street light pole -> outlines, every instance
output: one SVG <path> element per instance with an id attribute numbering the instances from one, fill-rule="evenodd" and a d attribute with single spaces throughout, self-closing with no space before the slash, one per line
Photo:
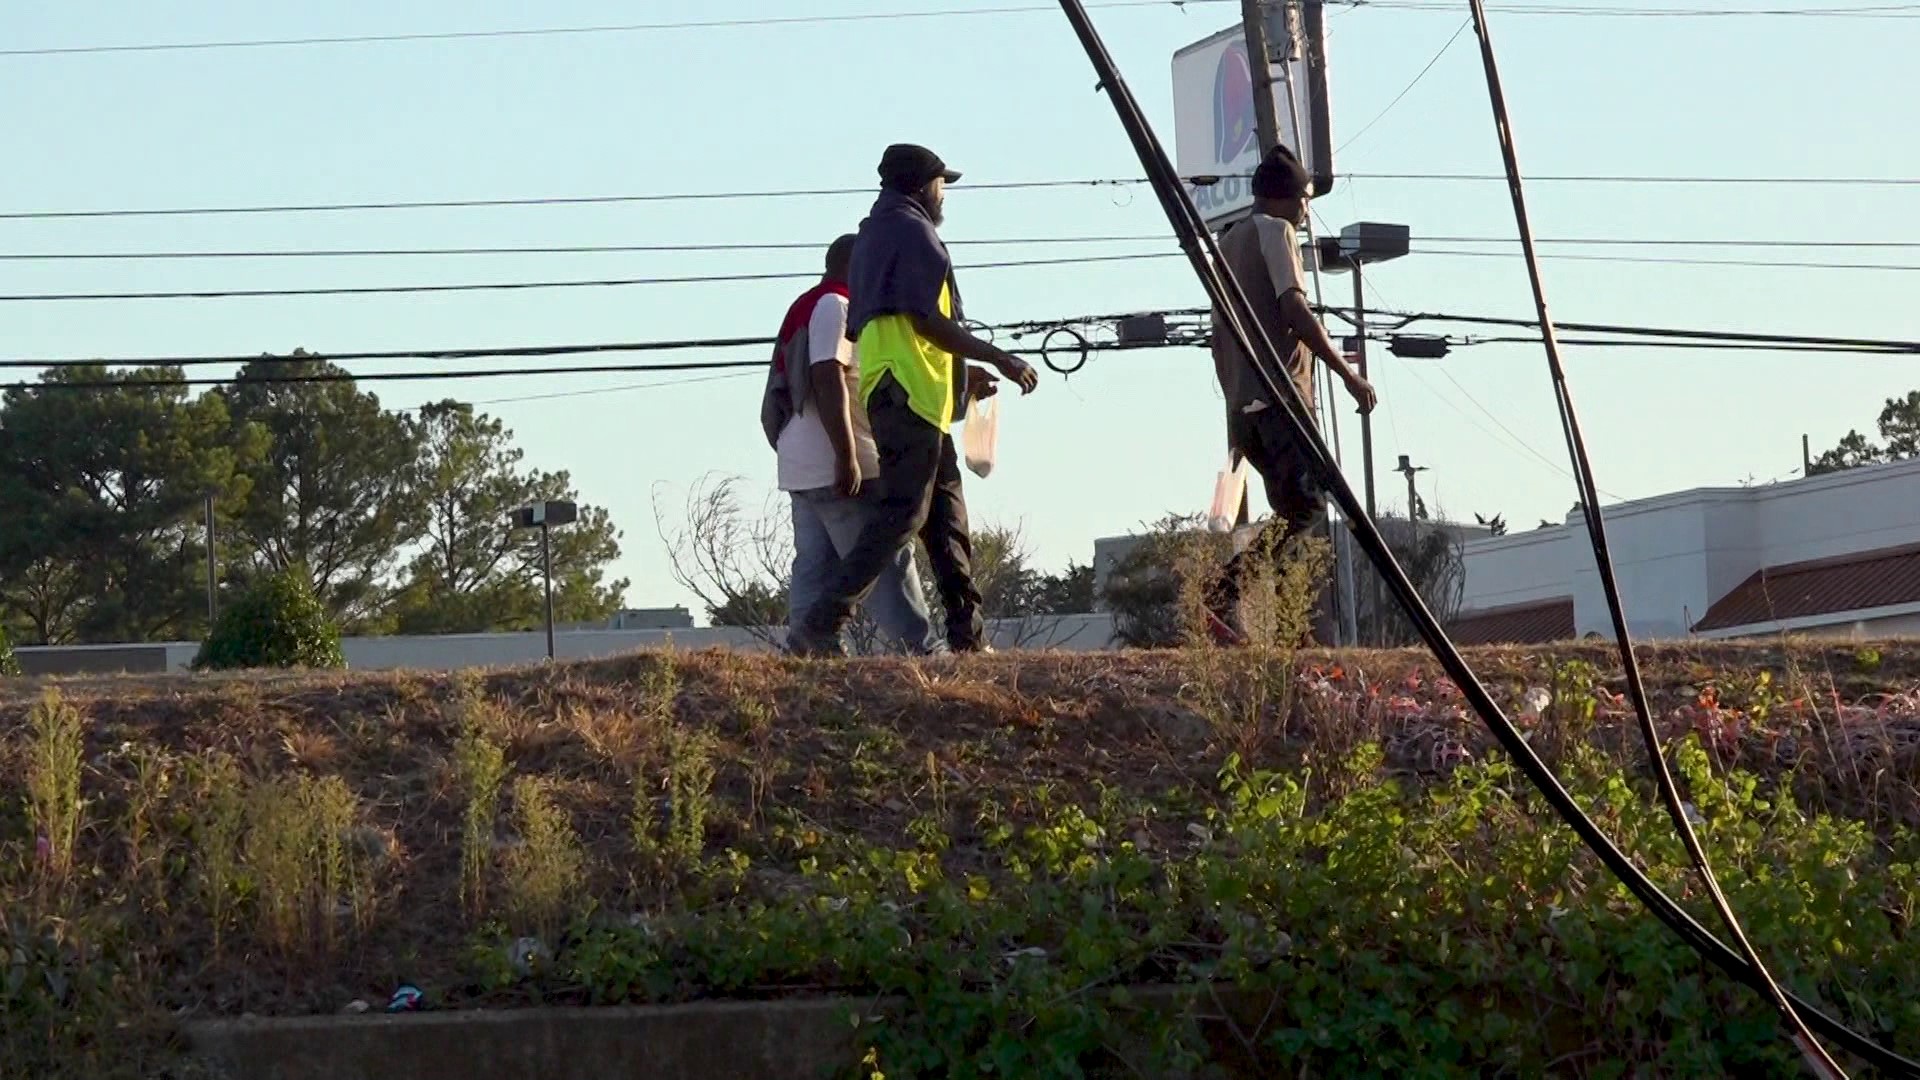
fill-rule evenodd
<path id="1" fill-rule="evenodd" d="M 540 532 L 541 560 L 544 584 L 546 648 L 548 660 L 556 659 L 555 620 L 550 532 L 550 527 L 571 524 L 578 520 L 578 506 L 570 501 L 555 500 L 537 503 L 517 509 L 510 520 L 513 528 L 538 528 Z"/>
<path id="2" fill-rule="evenodd" d="M 549 525 L 543 521 L 540 526 L 543 572 L 545 593 L 545 621 L 547 658 L 552 661 L 555 657 L 555 627 L 552 570 Z"/>

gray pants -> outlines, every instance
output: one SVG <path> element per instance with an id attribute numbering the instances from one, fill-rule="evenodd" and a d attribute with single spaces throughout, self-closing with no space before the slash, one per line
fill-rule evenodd
<path id="1" fill-rule="evenodd" d="M 845 555 L 853 549 L 875 508 L 875 497 L 845 498 L 828 488 L 792 493 L 795 556 L 789 587 L 789 635 L 793 634 L 805 614 L 817 603 L 836 574 Z M 897 550 L 863 605 L 896 650 L 914 655 L 927 654 L 932 648 L 930 617 L 909 544 Z M 877 492 L 877 483 L 867 487 Z"/>

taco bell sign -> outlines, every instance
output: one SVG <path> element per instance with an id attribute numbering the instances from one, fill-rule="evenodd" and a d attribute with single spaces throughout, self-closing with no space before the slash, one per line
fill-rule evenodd
<path id="1" fill-rule="evenodd" d="M 1242 28 L 1234 26 L 1175 52 L 1172 67 L 1175 114 L 1175 166 L 1183 177 L 1218 177 L 1216 183 L 1188 184 L 1188 190 L 1209 226 L 1220 228 L 1246 213 L 1252 202 L 1248 178 L 1260 160 L 1252 72 Z M 1294 101 L 1288 101 L 1287 82 L 1277 62 L 1273 68 L 1275 101 L 1281 140 L 1297 153 L 1315 177 L 1316 189 L 1323 193 L 1332 186 L 1325 71 L 1316 71 L 1303 59 L 1290 62 Z"/>

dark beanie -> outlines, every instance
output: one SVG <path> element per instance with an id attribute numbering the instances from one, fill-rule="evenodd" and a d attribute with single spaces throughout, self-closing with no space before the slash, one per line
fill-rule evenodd
<path id="1" fill-rule="evenodd" d="M 1254 172 L 1251 185 L 1253 195 L 1257 198 L 1272 199 L 1304 198 L 1312 185 L 1307 170 L 1287 147 L 1278 144 L 1265 158 Z"/>

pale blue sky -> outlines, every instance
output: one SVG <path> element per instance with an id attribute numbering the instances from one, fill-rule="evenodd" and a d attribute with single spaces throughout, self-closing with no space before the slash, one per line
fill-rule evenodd
<path id="1" fill-rule="evenodd" d="M 1051 12 L 842 24 L 218 51 L 0 57 L 0 211 L 865 186 L 888 141 L 923 141 L 979 182 L 1138 175 L 1138 166 L 1064 19 Z M 1524 167 L 1536 173 L 1920 175 L 1911 104 L 1920 19 L 1655 19 L 1494 15 Z M 0 338 L 9 357 L 73 357 L 522 344 L 769 333 L 797 285 L 741 283 L 443 296 L 92 303 L 0 303 Z M 1091 559 L 1092 542 L 1173 510 L 1203 510 L 1223 454 L 1220 404 L 1202 351 L 1108 355 L 1005 410 L 999 469 L 968 487 L 976 521 L 1023 522 L 1044 566 Z M 1884 397 L 1920 386 L 1920 366 L 1901 359 L 1571 350 L 1570 367 L 1603 489 L 1627 497 L 1790 474 L 1805 430 L 1818 448 L 1871 421 Z M 855 198 L 201 218 L 0 221 L 0 252 L 821 240 L 857 224 L 867 200 Z M 749 379 L 494 405 L 537 466 L 572 471 L 586 500 L 608 505 L 622 529 L 634 606 L 688 602 L 668 579 L 649 494 L 664 482 L 669 504 L 705 471 L 739 473 L 767 491 L 774 468 L 755 421 L 757 386 Z M 1461 391 L 1556 463 L 1563 453 L 1539 348 L 1490 345 L 1426 365 L 1377 360 L 1382 506 L 1404 503 L 1395 454 L 1428 466 L 1422 493 L 1457 516 L 1501 512 L 1518 528 L 1566 513 L 1571 482 L 1513 444 Z M 792 14 L 794 5 L 763 1 L 510 4 L 472 0 L 289 6 L 218 3 L 25 5 L 0 8 L 7 48 L 624 23 Z M 1561 319 L 1913 338 L 1912 273 L 1555 262 L 1547 263 L 1549 295 Z M 1920 188 L 1538 185 L 1530 193 L 1540 235 L 1920 241 Z M 403 259 L 0 264 L 0 293 L 371 284 L 813 270 L 813 253 L 729 253 Z M 1470 33 L 1336 165 L 1360 172 L 1499 171 L 1483 83 Z M 1198 303 L 1199 287 L 1179 260 L 962 273 L 972 315 L 992 322 Z M 1341 10 L 1331 16 L 1335 143 L 1374 118 L 1462 22 L 1465 3 L 1445 11 Z M 1167 232 L 1145 190 L 966 191 L 949 195 L 949 238 Z M 1426 236 L 1507 236 L 1514 225 L 1500 184 L 1345 181 L 1317 206 L 1325 221 L 1400 220 Z M 1526 316 L 1531 304 L 1518 260 L 1421 255 L 1375 270 L 1376 301 L 1407 308 Z M 1171 146 L 1169 65 L 1175 49 L 1234 22 L 1236 4 L 1095 11 L 1116 58 Z M 393 406 L 451 395 L 479 401 L 631 384 L 633 375 L 378 386 Z M 985 0 L 820 0 L 810 14 L 995 6 Z M 1917 251 L 1778 252 L 1779 258 L 1920 264 Z M 963 261 L 1071 254 L 1050 248 L 961 249 Z M 1635 249 L 1608 254 L 1752 257 L 1761 251 Z"/>

